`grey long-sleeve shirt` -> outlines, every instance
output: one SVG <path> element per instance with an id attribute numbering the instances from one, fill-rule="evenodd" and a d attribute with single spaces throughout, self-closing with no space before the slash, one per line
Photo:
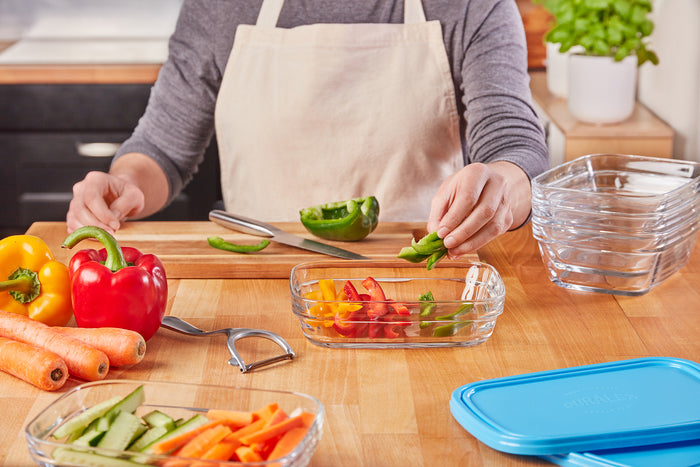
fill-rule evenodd
<path id="1" fill-rule="evenodd" d="M 465 163 L 504 160 L 518 164 L 531 178 L 549 168 L 548 154 L 541 125 L 531 104 L 525 37 L 520 15 L 514 0 L 422 0 L 427 20 L 440 20 L 457 97 L 457 108 L 460 115 L 460 131 Z M 214 111 L 217 94 L 239 24 L 255 24 L 262 0 L 185 0 L 174 32 L 169 42 L 169 55 L 152 90 L 147 109 L 130 138 L 122 145 L 116 157 L 129 152 L 144 153 L 156 160 L 163 169 L 168 179 L 171 199 L 192 179 L 214 132 Z M 316 23 L 403 23 L 403 0 L 287 0 L 281 11 L 277 27 L 287 28 Z"/>

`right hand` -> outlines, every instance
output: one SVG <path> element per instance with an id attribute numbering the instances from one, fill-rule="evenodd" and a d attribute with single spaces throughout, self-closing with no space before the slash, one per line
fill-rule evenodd
<path id="1" fill-rule="evenodd" d="M 84 179 L 73 186 L 73 197 L 66 218 L 67 228 L 69 233 L 84 225 L 93 225 L 112 233 L 119 229 L 122 221 L 128 217 L 136 216 L 143 211 L 145 204 L 145 196 L 141 189 L 127 178 L 113 175 L 103 172 L 94 171 L 88 173 Z"/>

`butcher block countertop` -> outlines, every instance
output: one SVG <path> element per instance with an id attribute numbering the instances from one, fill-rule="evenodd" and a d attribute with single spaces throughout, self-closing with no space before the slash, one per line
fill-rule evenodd
<path id="1" fill-rule="evenodd" d="M 296 359 L 243 374 L 230 364 L 224 337 L 193 338 L 162 329 L 149 342 L 145 359 L 136 366 L 111 369 L 108 378 L 172 381 L 297 391 L 315 396 L 324 404 L 327 416 L 322 438 L 310 465 L 315 466 L 520 466 L 549 465 L 545 460 L 501 453 L 478 441 L 452 418 L 448 404 L 452 391 L 465 384 L 491 378 L 648 356 L 678 357 L 700 362 L 700 288 L 700 252 L 696 246 L 687 266 L 644 296 L 624 297 L 567 290 L 550 283 L 529 226 L 508 233 L 478 251 L 478 258 L 498 269 L 506 285 L 506 305 L 490 339 L 475 347 L 418 349 L 327 349 L 307 342 L 291 309 L 288 280 L 289 269 L 299 261 L 327 259 L 320 255 L 273 244 L 260 254 L 246 255 L 212 251 L 205 242 L 208 235 L 220 235 L 232 241 L 257 243 L 257 238 L 235 233 L 208 222 L 180 223 L 133 222 L 122 228 L 116 236 L 124 246 L 135 246 L 163 257 L 169 279 L 168 314 L 179 316 L 204 329 L 236 326 L 267 329 L 283 336 L 296 352 Z M 58 393 L 47 393 L 0 372 L 2 412 L 0 419 L 0 466 L 31 466 L 24 431 L 26 424 L 49 403 L 81 381 L 71 379 Z M 379 259 L 392 257 L 425 225 L 385 223 L 363 242 L 343 244 L 345 248 Z M 73 254 L 58 247 L 67 234 L 63 223 L 35 223 L 27 232 L 42 237 L 63 261 Z M 270 351 L 262 339 L 239 340 L 239 352 L 251 362 Z M 290 232 L 303 233 L 295 224 L 279 224 Z M 96 247 L 95 242 L 83 241 L 76 248 Z"/>

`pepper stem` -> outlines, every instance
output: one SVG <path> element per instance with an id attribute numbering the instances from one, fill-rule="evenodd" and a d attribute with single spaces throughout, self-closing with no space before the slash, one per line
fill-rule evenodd
<path id="1" fill-rule="evenodd" d="M 85 239 L 94 238 L 101 242 L 106 249 L 107 255 L 104 265 L 113 272 L 117 271 L 128 266 L 121 249 L 116 239 L 106 231 L 96 226 L 85 226 L 76 230 L 65 239 L 61 246 L 63 248 L 73 248 L 76 244 Z"/>
<path id="2" fill-rule="evenodd" d="M 0 292 L 9 291 L 9 294 L 17 301 L 23 304 L 31 302 L 39 296 L 41 289 L 41 285 L 38 279 L 37 273 L 28 269 L 20 267 L 11 274 L 6 281 L 0 282 Z"/>

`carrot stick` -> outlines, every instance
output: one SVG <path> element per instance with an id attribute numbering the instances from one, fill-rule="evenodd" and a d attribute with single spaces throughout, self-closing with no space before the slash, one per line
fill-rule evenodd
<path id="1" fill-rule="evenodd" d="M 182 447 L 178 452 L 178 456 L 183 457 L 198 458 L 215 445 L 221 441 L 232 432 L 231 429 L 224 425 L 217 425 L 198 434 Z"/>
<path id="2" fill-rule="evenodd" d="M 227 437 L 204 453 L 201 457 L 202 460 L 230 460 L 234 455 L 237 448 L 242 445 L 239 440 L 229 434 Z M 211 464 L 205 463 L 201 464 L 193 464 L 193 467 L 203 467 Z"/>
<path id="3" fill-rule="evenodd" d="M 262 419 L 267 421 L 272 415 L 279 407 L 277 403 L 270 403 L 259 409 L 253 412 L 254 416 L 254 419 Z"/>
<path id="4" fill-rule="evenodd" d="M 107 355 L 103 352 L 78 340 L 57 331 L 45 324 L 22 315 L 0 310 L 0 336 L 30 344 L 55 353 L 64 360 L 70 374 L 84 380 L 93 381 L 104 379 L 109 369 L 109 361 Z"/>
<path id="5" fill-rule="evenodd" d="M 262 441 L 253 443 L 249 446 L 264 458 L 273 449 L 274 445 L 277 441 L 278 437 L 273 437 Z M 289 417 L 284 410 L 278 407 L 266 422 L 263 428 L 266 428 L 281 422 Z"/>
<path id="6" fill-rule="evenodd" d="M 218 424 L 198 434 L 180 448 L 175 454 L 178 457 L 184 457 L 201 459 L 202 455 L 225 438 L 232 431 L 227 426 Z M 164 463 L 163 467 L 178 467 L 191 465 L 191 461 L 185 460 L 173 459 Z"/>
<path id="7" fill-rule="evenodd" d="M 169 439 L 156 443 L 152 447 L 152 452 L 155 454 L 166 454 L 180 448 L 199 434 L 221 423 L 220 421 L 211 421 L 191 430 Z"/>
<path id="8" fill-rule="evenodd" d="M 253 412 L 236 411 L 216 409 L 210 409 L 207 413 L 207 417 L 213 420 L 219 420 L 223 423 L 231 428 L 239 428 L 247 425 L 253 422 Z"/>
<path id="9" fill-rule="evenodd" d="M 250 424 L 239 429 L 233 432 L 230 436 L 236 439 L 240 439 L 242 437 L 260 430 L 264 427 L 265 421 L 261 419 L 258 419 Z"/>
<path id="10" fill-rule="evenodd" d="M 260 455 L 251 448 L 247 446 L 241 446 L 236 449 L 236 454 L 240 460 L 240 461 L 245 462 L 256 462 L 264 460 Z"/>
<path id="11" fill-rule="evenodd" d="M 63 386 L 68 376 L 68 369 L 65 362 L 57 355 L 35 346 L 5 338 L 0 337 L 0 369 L 41 389 L 49 391 L 57 390 Z"/>
<path id="12" fill-rule="evenodd" d="M 96 348 L 104 352 L 108 357 L 111 366 L 116 367 L 137 364 L 143 359 L 146 351 L 146 341 L 139 333 L 131 330 L 110 327 L 96 328 L 60 327 L 53 327 L 62 333 L 70 336 Z"/>
<path id="13" fill-rule="evenodd" d="M 265 427 L 255 432 L 240 438 L 240 441 L 244 444 L 248 445 L 266 440 L 283 434 L 291 429 L 305 424 L 305 419 L 301 414 L 284 420 L 271 426 Z"/>
<path id="14" fill-rule="evenodd" d="M 302 441 L 309 429 L 306 425 L 299 427 L 293 428 L 283 434 L 265 460 L 271 460 L 278 459 L 288 454 Z"/>

